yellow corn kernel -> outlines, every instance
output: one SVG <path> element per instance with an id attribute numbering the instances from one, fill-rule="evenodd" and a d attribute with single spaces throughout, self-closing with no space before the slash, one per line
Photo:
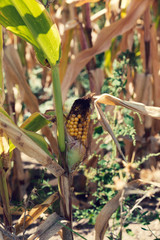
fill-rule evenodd
<path id="1" fill-rule="evenodd" d="M 74 120 L 76 122 L 78 122 L 79 118 L 77 117 L 75 117 Z"/>
<path id="2" fill-rule="evenodd" d="M 74 131 L 77 132 L 78 132 L 78 128 L 75 128 Z"/>
<path id="3" fill-rule="evenodd" d="M 78 124 L 78 127 L 81 128 L 83 126 L 80 122 L 80 124 Z"/>
<path id="4" fill-rule="evenodd" d="M 83 135 L 82 138 L 82 140 L 86 140 L 86 135 Z"/>
<path id="5" fill-rule="evenodd" d="M 77 128 L 77 125 L 75 124 L 74 123 L 73 128 Z"/>
<path id="6" fill-rule="evenodd" d="M 70 132 L 74 132 L 74 129 L 72 128 L 69 129 Z"/>
<path id="7" fill-rule="evenodd" d="M 81 114 L 78 114 L 78 116 L 76 116 L 80 119 L 82 117 Z"/>
<path id="8" fill-rule="evenodd" d="M 78 135 L 82 136 L 80 135 L 82 135 L 82 131 L 78 131 Z"/>

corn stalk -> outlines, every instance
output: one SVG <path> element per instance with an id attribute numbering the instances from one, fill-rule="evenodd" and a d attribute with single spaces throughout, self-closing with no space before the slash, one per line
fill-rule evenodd
<path id="1" fill-rule="evenodd" d="M 65 176 L 59 177 L 59 187 L 61 207 L 61 215 L 68 220 L 68 228 L 64 228 L 63 233 L 63 239 L 73 239 L 72 232 L 70 231 L 71 225 L 71 218 L 72 213 L 71 208 L 70 185 L 69 174 L 67 165 L 66 161 L 65 144 L 65 136 L 63 115 L 62 102 L 58 63 L 60 58 L 60 53 L 61 49 L 60 42 L 60 37 L 56 25 L 52 21 L 46 10 L 43 5 L 38 2 L 34 0 L 30 1 L 30 0 L 6 0 L 0 3 L 0 23 L 9 30 L 23 39 L 28 42 L 32 44 L 36 52 L 37 57 L 40 63 L 45 66 L 51 67 L 53 85 L 53 89 L 54 103 L 56 112 L 57 124 L 57 138 L 59 150 L 59 165 L 63 167 L 66 172 Z M 18 129 L 12 125 L 11 128 L 14 132 L 14 138 L 16 137 Z M 20 150 L 23 150 L 19 144 L 11 138 Z M 9 129 L 10 122 L 5 129 L 9 135 L 10 134 Z M 21 134 L 24 138 L 25 140 L 25 135 Z M 8 136 L 12 137 L 12 134 Z"/>
<path id="2" fill-rule="evenodd" d="M 7 183 L 6 177 L 7 177 L 8 164 L 10 160 L 10 158 L 8 152 L 8 139 L 3 130 L 1 128 L 0 131 L 0 193 L 2 201 L 3 209 L 3 216 L 5 225 L 11 232 L 12 220 L 11 213 L 10 209 L 9 198 Z M 2 68 L 3 49 L 2 26 L 0 26 L 0 106 L 2 106 L 4 101 L 4 86 Z"/>
<path id="3" fill-rule="evenodd" d="M 65 143 L 64 122 L 63 117 L 62 102 L 61 91 L 59 75 L 59 71 L 58 66 L 52 66 L 52 72 L 53 90 L 55 106 L 56 110 L 57 124 L 57 137 L 59 149 L 59 163 L 65 170 L 65 175 L 60 176 L 58 182 L 59 182 L 60 204 L 60 210 L 61 214 L 68 222 L 66 226 L 69 228 L 64 227 L 62 233 L 63 239 L 67 239 L 68 240 L 73 239 L 72 231 L 69 229 L 72 229 L 72 207 L 71 196 L 70 192 L 71 186 L 70 176 L 67 165 L 65 149 Z"/>

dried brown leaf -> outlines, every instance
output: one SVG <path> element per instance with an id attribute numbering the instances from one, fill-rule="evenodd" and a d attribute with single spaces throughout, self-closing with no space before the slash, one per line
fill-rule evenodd
<path id="1" fill-rule="evenodd" d="M 140 102 L 146 105 L 152 105 L 153 99 L 153 92 L 152 85 L 153 79 L 151 74 L 137 74 L 135 81 L 135 85 L 134 98 L 135 96 L 134 100 L 137 102 Z M 144 119 L 144 124 L 142 125 L 139 120 L 138 116 L 135 116 L 135 124 L 136 132 L 139 136 L 143 136 L 145 127 L 146 128 L 151 128 L 152 124 L 152 118 L 148 116 L 143 117 Z"/>
<path id="2" fill-rule="evenodd" d="M 91 3 L 94 2 L 92 3 L 97 2 L 101 0 L 66 0 L 67 5 L 68 4 L 72 4 L 75 3 L 75 6 L 78 7 L 79 7 L 87 3 Z"/>
<path id="3" fill-rule="evenodd" d="M 134 33 L 133 29 L 130 29 L 130 30 L 123 34 L 122 40 L 120 46 L 121 52 L 125 52 L 128 48 L 131 52 L 132 51 L 132 47 L 134 42 Z"/>
<path id="4" fill-rule="evenodd" d="M 56 192 L 49 197 L 41 204 L 37 205 L 34 207 L 28 212 L 24 212 L 18 221 L 18 222 L 15 227 L 16 231 L 16 234 L 18 234 L 23 231 L 38 218 L 41 214 L 47 210 L 49 206 L 59 198 L 58 193 Z"/>
<path id="5" fill-rule="evenodd" d="M 98 68 L 97 69 L 91 70 L 90 71 L 91 78 L 93 82 L 94 83 L 92 83 L 94 87 L 94 91 L 96 94 L 100 94 L 102 85 L 103 85 L 104 79 L 104 71 L 102 69 Z"/>
<path id="6" fill-rule="evenodd" d="M 76 7 L 79 7 L 87 3 L 93 3 L 101 1 L 99 0 L 80 0 L 76 3 Z"/>
<path id="7" fill-rule="evenodd" d="M 49 240 L 54 238 L 52 237 L 62 228 L 67 224 L 67 221 L 65 220 L 61 217 L 55 213 L 52 213 L 47 219 L 47 220 L 40 225 L 37 230 L 36 233 L 29 237 L 28 240 L 36 240 L 34 239 L 47 240 L 45 239 Z"/>
<path id="8" fill-rule="evenodd" d="M 89 49 L 87 49 L 78 54 L 68 67 L 62 84 L 63 96 L 63 101 L 65 100 L 69 87 L 72 85 L 75 79 L 79 73 L 92 58 L 97 54 L 101 53 L 105 51 L 110 47 L 111 41 L 113 38 L 126 32 L 132 28 L 136 24 L 136 20 L 140 17 L 149 5 L 152 2 L 149 0 L 132 0 L 130 6 L 128 13 L 125 18 L 121 19 L 116 22 L 115 22 L 108 27 L 105 27 L 101 30 L 93 47 Z"/>
<path id="9" fill-rule="evenodd" d="M 14 85 L 15 84 L 18 84 L 20 89 L 22 99 L 26 104 L 31 113 L 36 112 L 38 109 L 38 101 L 37 99 L 32 92 L 26 80 L 26 78 L 24 72 L 19 56 L 17 52 L 14 48 L 13 45 L 9 45 L 5 48 L 4 53 L 4 67 L 7 81 L 12 81 Z"/>
<path id="10" fill-rule="evenodd" d="M 98 114 L 98 118 L 101 123 L 106 131 L 108 131 L 114 141 L 116 145 L 118 150 L 125 161 L 126 161 L 125 157 L 122 151 L 121 152 L 121 148 L 119 144 L 119 143 L 116 138 L 107 120 L 103 113 L 103 112 L 98 104 L 95 104 L 95 108 L 96 108 Z"/>
<path id="11" fill-rule="evenodd" d="M 126 185 L 124 189 L 124 190 L 119 191 L 117 195 L 114 197 L 104 206 L 99 214 L 96 219 L 95 230 L 96 231 L 95 240 L 103 240 L 105 232 L 106 232 L 108 226 L 108 222 L 113 213 L 114 213 L 119 206 L 120 202 L 120 199 L 123 193 L 123 196 L 128 196 L 126 195 L 130 194 L 130 189 L 133 189 L 139 187 L 140 184 L 144 184 L 140 181 L 138 179 L 127 184 Z"/>
<path id="12" fill-rule="evenodd" d="M 122 194 L 122 190 L 120 191 L 119 191 L 117 195 L 113 198 L 104 206 L 99 214 L 96 219 L 95 230 L 96 233 L 95 240 L 103 240 L 105 232 L 108 227 L 108 222 L 113 213 L 114 213 L 119 206 L 119 200 Z"/>
<path id="13" fill-rule="evenodd" d="M 159 71 L 160 67 L 158 49 L 157 40 L 156 27 L 154 23 L 151 28 L 151 56 L 152 60 L 153 74 L 153 83 L 154 103 L 156 106 L 160 106 L 160 96 L 159 98 L 160 90 L 160 73 Z"/>
<path id="14" fill-rule="evenodd" d="M 134 111 L 138 112 L 143 115 L 149 116 L 158 119 L 160 119 L 160 109 L 159 107 L 147 106 L 142 103 L 135 102 L 131 101 L 128 101 L 122 100 L 109 94 L 103 94 L 101 95 L 92 97 L 96 99 L 95 103 L 96 102 L 110 105 L 117 105 L 125 107 Z"/>

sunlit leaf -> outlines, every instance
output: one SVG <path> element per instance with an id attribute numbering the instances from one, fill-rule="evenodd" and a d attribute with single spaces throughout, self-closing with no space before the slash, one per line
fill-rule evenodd
<path id="1" fill-rule="evenodd" d="M 56 25 L 52 23 L 52 22 L 46 10 L 43 5 L 39 2 L 34 0 L 4 0 L 0 2 L 0 23 L 5 27 L 12 32 L 30 43 L 34 46 L 38 59 L 41 64 L 45 65 L 49 62 L 54 65 L 59 60 L 60 56 L 60 37 Z"/>
<path id="2" fill-rule="evenodd" d="M 48 145 L 44 138 L 40 135 L 34 132 L 29 131 L 25 129 L 22 129 L 23 132 L 29 137 L 42 149 L 52 158 L 53 158 L 53 157 L 48 149 Z"/>
<path id="3" fill-rule="evenodd" d="M 31 131 L 36 132 L 40 129 L 48 124 L 50 122 L 40 113 L 36 112 L 32 114 L 21 126 L 21 128 Z"/>

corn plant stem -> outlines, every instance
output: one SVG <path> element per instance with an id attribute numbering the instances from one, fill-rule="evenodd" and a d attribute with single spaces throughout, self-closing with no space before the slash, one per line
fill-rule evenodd
<path id="1" fill-rule="evenodd" d="M 2 200 L 3 204 L 3 208 L 4 220 L 6 227 L 9 227 L 10 232 L 11 230 L 12 223 L 11 210 L 10 212 L 9 198 L 8 189 L 6 179 L 6 173 L 3 168 L 2 159 L 2 158 L 1 156 L 0 163 L 0 193 Z"/>
<path id="2" fill-rule="evenodd" d="M 60 152 L 59 157 L 59 164 L 66 170 L 65 148 L 65 138 L 64 125 L 64 121 L 62 103 L 61 91 L 59 75 L 59 69 L 57 65 L 53 66 L 51 66 L 52 72 L 53 90 L 55 106 L 57 119 L 57 136 L 58 144 Z M 70 183 L 69 176 L 66 171 L 66 176 L 61 176 L 58 180 L 58 185 L 60 197 L 60 202 L 61 202 L 60 206 L 60 211 L 63 216 L 64 217 L 69 221 L 68 226 L 68 227 L 72 228 L 72 209 L 70 193 Z M 73 235 L 70 229 L 63 228 L 63 230 L 62 235 L 64 240 L 71 240 L 73 239 Z M 68 190 L 64 189 L 64 185 L 62 184 L 64 181 L 68 186 Z M 69 212 L 65 210 L 69 208 Z"/>
<path id="3" fill-rule="evenodd" d="M 65 141 L 64 124 L 63 114 L 62 101 L 61 90 L 59 76 L 59 70 L 57 65 L 51 67 L 52 71 L 52 75 L 53 89 L 54 98 L 56 114 L 57 118 L 57 136 L 59 149 L 61 153 L 65 152 Z"/>
<path id="4" fill-rule="evenodd" d="M 0 106 L 2 106 L 4 101 L 4 84 L 3 77 L 2 66 L 3 52 L 3 38 L 2 31 L 2 27 L 0 24 Z"/>

